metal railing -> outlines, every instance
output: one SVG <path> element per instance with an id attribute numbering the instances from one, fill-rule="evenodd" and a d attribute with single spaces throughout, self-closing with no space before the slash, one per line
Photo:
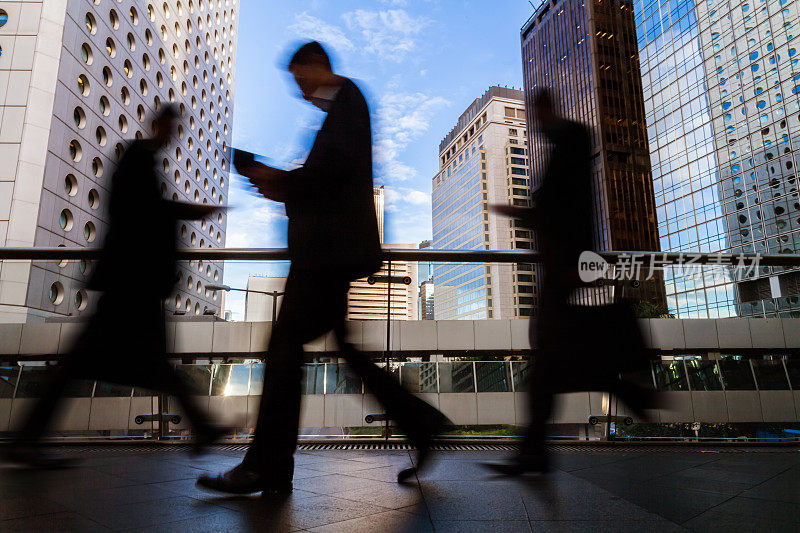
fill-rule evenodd
<path id="1" fill-rule="evenodd" d="M 611 265 L 635 258 L 646 260 L 655 260 L 663 264 L 681 264 L 690 260 L 695 264 L 717 266 L 732 266 L 757 264 L 763 266 L 800 267 L 800 254 L 754 254 L 630 251 L 604 251 L 596 253 Z M 450 262 L 535 263 L 540 262 L 540 252 L 525 250 L 446 250 L 382 249 L 383 261 L 431 261 Z M 287 248 L 179 248 L 177 258 L 183 260 L 237 260 L 260 261 L 283 261 L 292 259 Z M 1 247 L 0 260 L 91 260 L 100 258 L 102 250 L 98 248 L 34 247 Z M 150 251 L 146 248 L 136 249 L 132 247 L 132 252 L 146 255 Z"/>

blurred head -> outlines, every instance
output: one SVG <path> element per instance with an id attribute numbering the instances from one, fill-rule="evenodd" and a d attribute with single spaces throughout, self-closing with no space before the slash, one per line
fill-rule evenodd
<path id="1" fill-rule="evenodd" d="M 174 133 L 179 116 L 177 109 L 174 105 L 164 105 L 156 117 L 153 122 L 153 139 L 160 145 L 165 145 Z"/>
<path id="2" fill-rule="evenodd" d="M 319 87 L 334 84 L 336 76 L 333 74 L 330 59 L 328 55 L 320 43 L 316 41 L 311 41 L 301 46 L 293 55 L 288 65 L 288 69 L 293 75 L 295 80 L 302 92 L 303 98 L 310 101 L 312 96 Z"/>
<path id="3" fill-rule="evenodd" d="M 533 99 L 533 113 L 536 121 L 541 125 L 546 125 L 557 118 L 555 107 L 549 88 L 539 88 L 534 92 Z"/>

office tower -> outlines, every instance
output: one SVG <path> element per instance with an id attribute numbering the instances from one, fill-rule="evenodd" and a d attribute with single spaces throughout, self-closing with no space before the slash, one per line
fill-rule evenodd
<path id="1" fill-rule="evenodd" d="M 419 261 L 417 264 L 419 287 L 418 307 L 418 320 L 434 320 L 434 292 L 433 273 L 434 263 L 431 261 Z M 432 240 L 424 240 L 419 245 L 419 250 L 432 248 Z"/>
<path id="2" fill-rule="evenodd" d="M 181 129 L 157 160 L 164 175 L 161 190 L 164 198 L 225 206 L 228 193 L 228 148 L 231 138 L 238 4 L 233 0 L 189 0 L 152 3 L 67 0 L 63 2 L 7 2 L 0 5 L 0 84 L 5 90 L 0 94 L 0 244 L 7 246 L 98 247 L 108 231 L 107 218 L 110 179 L 128 140 L 151 136 L 151 120 L 163 104 L 174 103 L 183 115 Z M 0 269 L 0 313 L 2 320 L 20 322 L 63 316 L 80 316 L 92 310 L 94 297 L 83 288 L 92 268 L 84 261 L 5 262 Z M 205 261 L 182 264 L 178 272 L 180 280 L 167 309 L 193 314 L 219 311 L 219 296 L 204 286 L 222 279 L 222 262 Z M 179 234 L 181 247 L 224 247 L 226 214 L 183 224 Z M 137 271 L 148 268 L 147 243 L 157 229 L 150 226 L 147 213 L 141 213 L 141 240 L 131 243 L 130 271 L 118 274 L 130 277 L 130 307 L 119 312 L 136 312 Z"/>
<path id="3" fill-rule="evenodd" d="M 431 261 L 418 261 L 418 278 L 421 283 L 433 279 L 433 271 L 434 263 Z M 424 240 L 418 246 L 420 250 L 428 249 L 432 247 L 432 240 Z"/>
<path id="4" fill-rule="evenodd" d="M 515 227 L 515 221 L 493 213 L 489 206 L 496 203 L 526 206 L 530 204 L 530 185 L 523 91 L 494 86 L 471 103 L 439 145 L 439 171 L 433 179 L 432 208 L 433 249 L 486 250 L 531 249 L 531 234 L 528 229 Z M 434 266 L 434 281 L 436 286 L 435 319 L 466 319 L 511 318 L 530 315 L 533 304 L 535 275 L 530 265 L 459 263 L 443 263 Z"/>
<path id="5" fill-rule="evenodd" d="M 431 278 L 421 283 L 419 287 L 418 314 L 418 320 L 435 320 L 435 286 Z"/>
<path id="6" fill-rule="evenodd" d="M 375 209 L 376 209 L 376 215 L 378 223 L 380 244 L 384 242 L 384 225 L 385 199 L 384 188 L 381 184 L 381 187 L 373 188 Z"/>
<path id="7" fill-rule="evenodd" d="M 286 277 L 248 276 L 245 300 L 245 309 L 244 322 L 257 322 L 272 321 L 273 313 L 277 316 L 283 299 L 281 294 L 274 294 L 283 292 L 286 281 Z"/>
<path id="8" fill-rule="evenodd" d="M 537 88 L 549 88 L 560 113 L 567 118 L 585 124 L 591 131 L 592 171 L 594 206 L 594 241 L 598 250 L 634 250 L 655 251 L 659 249 L 649 156 L 644 118 L 644 108 L 637 54 L 632 4 L 617 0 L 585 2 L 581 0 L 554 0 L 542 3 L 521 30 L 523 69 L 526 101 L 530 101 Z M 529 128 L 530 157 L 533 188 L 537 187 L 547 164 L 548 148 L 545 140 Z M 636 289 L 626 288 L 625 296 L 648 300 L 659 305 L 664 305 L 664 288 L 660 276 Z M 602 301 L 612 296 L 606 291 L 588 290 L 581 296 L 588 301 Z M 527 120 L 530 125 L 536 124 L 534 109 L 527 105 Z M 564 217 L 569 217 L 569 198 L 564 198 Z"/>
<path id="9" fill-rule="evenodd" d="M 797 5 L 783 1 L 729 4 L 711 1 L 697 4 L 682 2 L 670 8 L 649 2 L 635 2 L 637 38 L 642 70 L 645 108 L 662 249 L 674 251 L 749 253 L 798 253 L 800 249 L 800 206 L 797 189 L 797 144 L 793 139 L 800 129 L 796 45 L 793 41 L 797 33 Z M 750 275 L 708 268 L 702 277 L 672 269 L 665 278 L 669 308 L 679 317 L 767 316 L 796 316 L 800 311 L 800 274 L 779 268 L 762 267 Z"/>
<path id="10" fill-rule="evenodd" d="M 363 278 L 353 281 L 348 292 L 348 320 L 387 320 L 387 297 L 391 291 L 391 318 L 397 320 L 417 320 L 417 263 L 412 261 L 392 261 L 390 274 L 388 263 L 384 262 L 380 270 L 374 276 L 393 276 L 411 279 L 411 284 L 399 283 L 392 283 L 390 292 L 386 281 L 370 282 L 369 278 Z M 384 244 L 384 187 L 374 188 L 374 199 L 381 245 L 386 248 L 417 249 L 417 245 L 409 244 Z"/>

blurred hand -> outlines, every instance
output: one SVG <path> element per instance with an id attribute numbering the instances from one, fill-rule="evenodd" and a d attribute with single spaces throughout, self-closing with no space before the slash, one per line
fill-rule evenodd
<path id="1" fill-rule="evenodd" d="M 268 166 L 258 162 L 247 169 L 245 175 L 249 179 L 250 183 L 257 189 L 260 194 L 269 199 L 280 202 L 284 202 L 286 197 L 285 171 Z"/>
<path id="2" fill-rule="evenodd" d="M 523 217 L 530 208 L 510 205 L 506 204 L 491 204 L 490 209 L 494 212 L 506 216 L 510 217 L 519 218 Z"/>

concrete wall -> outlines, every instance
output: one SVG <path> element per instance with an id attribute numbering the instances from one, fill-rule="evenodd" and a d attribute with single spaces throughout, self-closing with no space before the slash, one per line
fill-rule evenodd
<path id="1" fill-rule="evenodd" d="M 726 319 L 643 319 L 639 321 L 647 344 L 664 355 L 693 350 L 699 353 L 720 350 L 800 350 L 800 319 L 764 319 L 730 318 Z M 486 350 L 530 350 L 527 319 L 475 321 L 443 320 L 425 321 L 392 321 L 390 350 L 395 352 L 414 351 L 436 352 Z M 265 352 L 269 339 L 272 325 L 268 322 L 184 322 L 168 322 L 168 351 L 176 353 L 209 354 Z M 0 324 L 0 355 L 40 355 L 67 353 L 71 337 L 79 333 L 80 323 L 54 323 Z M 386 323 L 375 321 L 353 321 L 348 323 L 350 341 L 362 350 L 381 351 L 386 350 Z M 305 345 L 309 352 L 335 352 L 338 348 L 332 335 L 328 334 Z"/>

